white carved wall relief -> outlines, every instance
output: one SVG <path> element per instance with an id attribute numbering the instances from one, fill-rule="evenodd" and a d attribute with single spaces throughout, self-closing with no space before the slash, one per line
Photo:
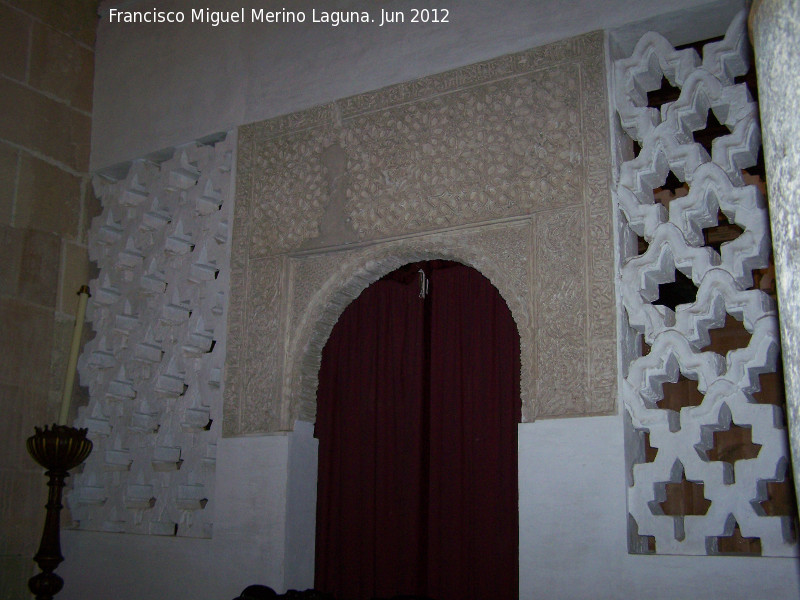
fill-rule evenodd
<path id="1" fill-rule="evenodd" d="M 734 80 L 748 72 L 749 49 L 743 12 L 730 26 L 724 40 L 704 45 L 701 56 L 692 48 L 677 51 L 659 34 L 650 33 L 641 38 L 632 56 L 614 64 L 615 104 L 622 128 L 642 149 L 621 163 L 615 193 L 622 221 L 620 286 L 624 324 L 621 345 L 624 381 L 621 392 L 626 412 L 629 473 L 628 505 L 632 551 L 671 554 L 718 554 L 733 537 L 750 544 L 751 551 L 766 556 L 786 556 L 798 553 L 791 515 L 772 512 L 770 484 L 785 481 L 789 450 L 781 406 L 757 400 L 761 375 L 774 372 L 780 347 L 774 299 L 754 285 L 753 270 L 768 268 L 770 247 L 766 201 L 744 170 L 756 166 L 760 143 L 757 107 L 745 84 Z M 721 355 L 709 348 L 714 332 L 739 320 L 750 341 Z M 659 302 L 662 286 L 675 282 L 679 271 L 696 287 L 696 298 L 671 308 Z M 679 409 L 666 405 L 666 386 L 686 379 L 695 381 L 701 401 L 684 403 Z M 718 439 L 735 428 L 749 435 L 748 454 L 723 455 L 718 452 Z M 742 233 L 716 250 L 705 232 L 725 219 Z M 676 101 L 648 108 L 647 93 L 661 88 L 662 77 L 681 91 Z M 728 133 L 714 139 L 710 154 L 693 136 L 704 128 L 713 115 Z M 678 512 L 668 507 L 670 492 L 681 486 L 693 489 L 693 504 Z M 670 172 L 686 185 L 681 193 L 654 199 L 654 189 L 664 186 Z"/>
<path id="2" fill-rule="evenodd" d="M 239 135 L 236 212 L 234 216 L 228 354 L 226 361 L 224 432 L 228 435 L 292 429 L 295 419 L 314 421 L 317 375 L 322 347 L 343 308 L 372 282 L 401 264 L 428 258 L 450 258 L 476 267 L 497 286 L 512 311 L 521 335 L 523 418 L 613 413 L 616 389 L 612 227 L 609 200 L 608 136 L 602 34 L 595 33 L 351 98 L 295 114 L 243 127 Z"/>
<path id="3" fill-rule="evenodd" d="M 90 257 L 99 267 L 99 278 L 91 282 L 89 317 L 96 335 L 86 346 L 79 362 L 81 382 L 89 388 L 90 404 L 81 408 L 76 426 L 86 427 L 95 446 L 81 473 L 75 474 L 74 489 L 69 498 L 72 517 L 81 529 L 210 538 L 213 519 L 215 452 L 221 426 L 222 380 L 225 352 L 225 323 L 229 282 L 229 233 L 234 140 L 229 138 L 212 145 L 191 144 L 177 149 L 168 160 L 135 160 L 122 180 L 95 178 L 95 189 L 104 207 L 90 229 Z"/>

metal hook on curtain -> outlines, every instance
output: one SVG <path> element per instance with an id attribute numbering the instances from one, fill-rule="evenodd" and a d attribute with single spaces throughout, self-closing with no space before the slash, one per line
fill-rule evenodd
<path id="1" fill-rule="evenodd" d="M 419 283 L 420 285 L 419 298 L 424 299 L 428 295 L 429 291 L 429 285 L 430 281 L 421 267 L 418 272 L 419 274 Z"/>

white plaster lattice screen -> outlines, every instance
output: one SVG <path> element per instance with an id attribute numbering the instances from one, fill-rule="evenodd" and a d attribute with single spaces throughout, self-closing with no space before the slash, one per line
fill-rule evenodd
<path id="1" fill-rule="evenodd" d="M 747 73 L 749 49 L 743 12 L 734 20 L 723 40 L 704 45 L 701 58 L 693 48 L 677 51 L 660 35 L 650 32 L 640 39 L 631 57 L 614 62 L 615 105 L 623 130 L 642 147 L 637 157 L 621 163 L 615 192 L 621 214 L 621 292 L 624 324 L 621 339 L 623 376 L 622 395 L 626 412 L 629 471 L 628 506 L 632 552 L 648 552 L 648 538 L 654 539 L 657 554 L 716 554 L 718 538 L 732 535 L 737 524 L 743 537 L 760 539 L 762 556 L 796 555 L 790 516 L 768 516 L 760 504 L 767 499 L 767 482 L 783 480 L 788 459 L 787 438 L 780 407 L 757 403 L 752 396 L 759 390 L 759 374 L 775 371 L 780 347 L 775 304 L 767 294 L 753 287 L 752 270 L 767 267 L 770 249 L 769 226 L 765 200 L 755 185 L 746 185 L 741 171 L 756 164 L 760 145 L 757 107 L 744 84 L 734 84 L 734 78 Z M 750 428 L 753 443 L 761 446 L 756 457 L 731 463 L 708 459 L 716 433 L 733 427 Z M 704 515 L 663 514 L 666 486 L 684 480 L 701 484 L 709 506 Z M 748 346 L 729 351 L 725 357 L 705 349 L 709 344 L 710 330 L 722 327 L 728 314 L 742 322 L 750 336 Z M 696 382 L 703 402 L 674 411 L 660 407 L 665 382 L 676 382 L 681 375 Z M 675 281 L 677 269 L 697 287 L 696 301 L 670 308 L 652 303 L 659 298 L 659 285 Z M 719 211 L 744 231 L 738 238 L 723 245 L 719 253 L 705 245 L 703 230 L 717 225 Z M 670 171 L 689 187 L 688 194 L 665 205 L 654 201 L 653 189 L 663 185 Z M 710 157 L 692 133 L 705 127 L 710 110 L 730 133 L 714 140 Z M 681 91 L 677 101 L 648 109 L 647 92 L 660 89 L 663 76 Z M 658 453 L 649 463 L 645 456 L 645 434 Z M 637 235 L 647 242 L 647 250 L 638 255 Z M 642 335 L 650 351 L 644 356 L 640 348 Z"/>
<path id="2" fill-rule="evenodd" d="M 213 519 L 215 451 L 220 429 L 229 263 L 230 191 L 234 141 L 228 138 L 215 144 L 192 144 L 178 148 L 172 157 L 163 161 L 135 160 L 125 177 L 118 181 L 96 178 L 94 187 L 103 204 L 103 212 L 91 225 L 90 258 L 99 266 L 99 277 L 91 283 L 89 318 L 96 335 L 85 347 L 78 365 L 82 384 L 89 386 L 90 404 L 80 409 L 76 426 L 88 428 L 95 448 L 75 480 L 69 502 L 72 518 L 81 529 L 210 538 Z"/>

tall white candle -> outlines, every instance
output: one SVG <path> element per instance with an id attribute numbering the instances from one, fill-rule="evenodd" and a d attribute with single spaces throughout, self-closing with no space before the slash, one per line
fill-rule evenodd
<path id="1" fill-rule="evenodd" d="M 67 420 L 70 407 L 73 386 L 76 370 L 78 356 L 87 303 L 88 299 L 90 295 L 88 286 L 83 285 L 78 292 L 79 299 L 78 308 L 74 327 L 62 396 L 61 407 L 58 420 L 58 425 L 65 425 Z"/>

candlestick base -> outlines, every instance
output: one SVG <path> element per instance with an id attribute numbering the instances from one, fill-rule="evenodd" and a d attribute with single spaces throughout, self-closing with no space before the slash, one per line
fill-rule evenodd
<path id="1" fill-rule="evenodd" d="M 28 452 L 38 464 L 47 469 L 48 483 L 49 487 L 46 519 L 39 548 L 34 560 L 43 571 L 30 579 L 28 583 L 30 591 L 34 594 L 37 600 L 51 600 L 63 588 L 63 579 L 53 572 L 63 560 L 60 547 L 60 512 L 62 508 L 61 501 L 65 478 L 69 476 L 68 471 L 80 465 L 88 456 L 92 449 L 92 442 L 86 438 L 87 430 L 54 424 L 50 429 L 46 426 L 42 429 L 35 427 L 35 434 L 27 439 Z"/>

